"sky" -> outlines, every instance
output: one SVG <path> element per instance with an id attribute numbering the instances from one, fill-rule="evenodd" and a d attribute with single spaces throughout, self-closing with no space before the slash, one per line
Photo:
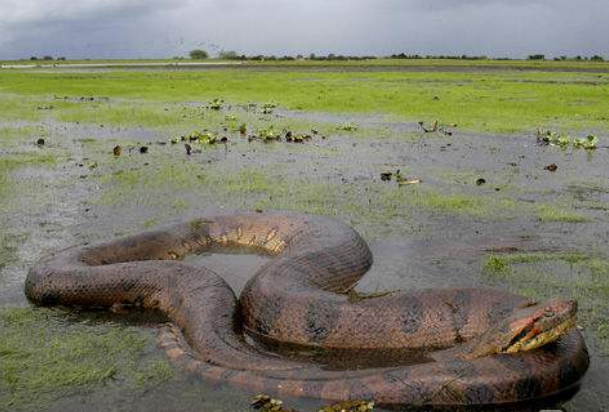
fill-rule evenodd
<path id="1" fill-rule="evenodd" d="M 194 48 L 204 48 L 213 54 L 220 50 L 230 50 L 245 54 L 315 54 L 387 55 L 395 53 L 418 54 L 482 55 L 517 58 L 539 53 L 549 56 L 590 56 L 596 54 L 609 58 L 609 0 L 0 0 L 0 59 L 14 59 L 48 55 L 72 58 L 153 58 L 185 56 Z"/>

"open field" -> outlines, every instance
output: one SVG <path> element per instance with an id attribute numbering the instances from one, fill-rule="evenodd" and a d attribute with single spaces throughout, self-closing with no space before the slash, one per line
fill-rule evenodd
<path id="1" fill-rule="evenodd" d="M 609 87 L 609 74 L 570 72 L 520 72 L 516 71 L 424 72 L 298 71 L 232 70 L 194 71 L 136 71 L 83 73 L 75 72 L 2 72 L 0 87 L 4 96 L 0 107 L 6 117 L 32 116 L 31 107 L 52 106 L 53 110 L 39 111 L 38 116 L 69 120 L 78 119 L 120 125 L 128 117 L 133 125 L 177 127 L 185 118 L 176 115 L 175 110 L 181 110 L 180 102 L 203 102 L 220 97 L 233 104 L 274 101 L 284 108 L 293 110 L 388 115 L 395 119 L 411 121 L 440 119 L 445 122 L 456 123 L 464 130 L 498 133 L 533 132 L 538 128 L 548 128 L 559 131 L 606 130 L 609 124 L 607 94 Z M 97 96 L 98 100 L 80 102 L 79 97 Z M 120 99 L 105 105 L 105 97 Z M 13 103 L 12 94 L 18 99 Z"/>
<path id="2" fill-rule="evenodd" d="M 512 62 L 433 61 L 443 70 L 397 71 L 384 68 L 381 60 L 340 66 L 317 64 L 314 71 L 291 63 L 197 70 L 161 69 L 66 69 L 0 70 L 0 254 L 0 411 L 161 411 L 169 398 L 175 411 L 247 411 L 249 394 L 229 388 L 212 387 L 173 368 L 155 346 L 155 317 L 136 313 L 125 315 L 30 308 L 21 291 L 27 270 L 40 257 L 68 246 L 128 234 L 207 213 L 230 210 L 283 209 L 335 216 L 352 224 L 371 243 L 376 264 L 358 287 L 361 291 L 467 285 L 506 288 L 538 299 L 560 295 L 579 299 L 581 325 L 591 352 L 592 366 L 575 398 L 553 405 L 568 411 L 602 411 L 609 408 L 606 379 L 609 368 L 609 186 L 609 75 L 606 63 L 576 62 L 519 62 L 532 70 L 516 70 Z M 225 274 L 237 291 L 265 259 L 249 256 L 203 255 L 194 260 Z M 537 130 L 569 135 L 568 143 L 542 144 L 536 137 Z M 593 133 L 599 139 L 595 149 L 583 149 L 572 142 Z M 319 403 L 299 400 L 289 404 L 303 410 L 315 410 Z M 295 136 L 308 135 L 301 143 L 287 142 L 283 137 L 288 130 Z M 418 122 L 428 129 L 438 120 L 438 131 L 424 132 Z M 467 65 L 468 71 L 448 68 L 452 63 Z M 420 182 L 400 186 L 398 179 Z M 120 156 L 112 154 L 116 145 L 122 148 Z M 417 65 L 425 60 L 396 63 Z M 538 411 L 539 404 L 521 411 Z M 499 70 L 485 66 L 502 63 Z"/>

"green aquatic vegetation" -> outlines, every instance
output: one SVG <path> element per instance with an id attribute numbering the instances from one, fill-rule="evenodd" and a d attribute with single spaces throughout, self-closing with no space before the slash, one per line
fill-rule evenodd
<path id="1" fill-rule="evenodd" d="M 338 127 L 338 130 L 350 132 L 357 131 L 359 128 L 359 126 L 353 122 L 345 122 Z"/>
<path id="2" fill-rule="evenodd" d="M 557 146 L 561 148 L 566 148 L 571 142 L 571 138 L 569 135 L 559 134 L 555 132 L 549 131 L 543 133 L 538 130 L 537 135 L 538 141 L 547 144 Z"/>
<path id="3" fill-rule="evenodd" d="M 169 363 L 167 359 L 162 358 L 146 362 L 142 367 L 131 372 L 132 379 L 135 386 L 139 388 L 143 388 L 155 382 L 170 380 L 175 374 L 174 367 Z"/>
<path id="4" fill-rule="evenodd" d="M 396 208 L 415 207 L 428 213 L 434 214 L 457 215 L 487 219 L 512 219 L 521 207 L 517 202 L 509 198 L 474 195 L 470 195 L 458 192 L 441 191 L 434 188 L 416 185 L 409 185 L 400 187 L 388 187 L 386 191 L 379 194 L 379 202 L 391 205 Z"/>
<path id="5" fill-rule="evenodd" d="M 566 148 L 571 142 L 571 137 L 562 135 L 561 137 L 560 135 L 556 141 L 556 145 L 562 148 Z"/>
<path id="6" fill-rule="evenodd" d="M 507 276 L 513 265 L 522 264 L 532 264 L 536 263 L 560 260 L 570 264 L 575 264 L 591 260 L 590 256 L 580 252 L 533 252 L 529 253 L 500 254 L 492 254 L 486 257 L 483 267 L 484 271 L 487 275 L 495 277 L 503 277 Z"/>
<path id="7" fill-rule="evenodd" d="M 216 192 L 222 192 L 226 194 L 247 194 L 269 192 L 274 190 L 278 190 L 281 185 L 275 182 L 269 177 L 265 171 L 252 169 L 247 168 L 233 173 L 213 173 L 206 179 L 205 183 Z"/>
<path id="8" fill-rule="evenodd" d="M 537 207 L 536 212 L 537 218 L 542 222 L 554 222 L 577 223 L 583 223 L 591 221 L 591 218 L 582 214 L 551 204 L 544 204 Z"/>
<path id="9" fill-rule="evenodd" d="M 212 110 L 217 110 L 217 111 L 222 109 L 224 104 L 224 100 L 222 99 L 215 98 L 208 104 L 208 108 Z"/>
<path id="10" fill-rule="evenodd" d="M 0 93 L 0 121 L 38 121 L 44 117 L 45 113 L 44 111 L 37 110 L 38 106 L 46 103 L 46 100 L 36 98 L 35 96 L 31 97 L 2 93 Z"/>
<path id="11" fill-rule="evenodd" d="M 23 142 L 24 138 L 31 137 L 31 138 L 36 137 L 36 138 L 45 136 L 48 134 L 43 126 L 28 125 L 24 126 L 10 126 L 0 127 L 0 140 L 5 148 L 7 144 L 19 143 Z"/>
<path id="12" fill-rule="evenodd" d="M 273 109 L 277 107 L 278 106 L 276 102 L 272 101 L 270 101 L 262 104 L 262 108 L 265 109 Z"/>
<path id="13" fill-rule="evenodd" d="M 596 150 L 599 139 L 595 136 L 593 135 L 589 135 L 585 138 L 579 138 L 574 140 L 574 147 L 579 148 L 583 148 L 587 150 Z"/>
<path id="14" fill-rule="evenodd" d="M 66 323 L 65 314 L 60 311 L 41 308 L 1 308 L 0 314 L 0 410 L 12 411 L 26 409 L 45 404 L 71 393 L 105 384 L 110 385 L 115 381 L 136 387 L 148 385 L 170 378 L 173 374 L 172 368 L 165 359 L 147 359 L 142 356 L 143 351 L 154 344 L 152 334 L 139 332 L 129 327 L 76 321 Z"/>
<path id="15" fill-rule="evenodd" d="M 2 270 L 7 266 L 17 260 L 17 253 L 19 246 L 29 237 L 24 233 L 14 233 L 5 228 L 0 225 L 0 280 L 2 277 Z"/>
<path id="16" fill-rule="evenodd" d="M 127 169 L 117 166 L 118 169 L 112 172 L 107 172 L 99 177 L 102 190 L 95 202 L 104 205 L 127 204 L 136 200 L 145 203 L 164 205 L 176 201 L 175 197 L 159 197 L 159 193 L 169 190 L 171 191 L 182 190 L 195 187 L 206 179 L 206 175 L 200 165 L 190 162 L 177 163 L 171 160 L 165 159 L 161 156 L 152 157 L 155 166 L 149 167 L 141 165 Z"/>
<path id="17" fill-rule="evenodd" d="M 273 141 L 278 140 L 281 138 L 281 133 L 275 130 L 274 126 L 272 125 L 266 128 L 259 129 L 258 132 L 257 138 L 265 142 Z"/>
<path id="18" fill-rule="evenodd" d="M 572 139 L 569 135 L 562 134 L 558 134 L 555 132 L 550 131 L 542 132 L 538 130 L 537 135 L 537 140 L 545 144 L 554 145 L 564 149 L 572 143 L 575 149 L 582 148 L 588 150 L 596 150 L 599 139 L 593 135 L 589 135 L 584 138 L 576 138 Z"/>
<path id="19" fill-rule="evenodd" d="M 199 143 L 206 144 L 214 144 L 219 142 L 218 134 L 206 131 L 200 132 L 202 131 L 193 131 L 187 136 L 187 140 L 191 141 L 195 141 Z"/>
<path id="20" fill-rule="evenodd" d="M 277 103 L 270 101 L 271 102 L 267 102 L 262 105 L 262 113 L 265 114 L 272 114 L 275 108 L 277 107 Z"/>
<path id="21" fill-rule="evenodd" d="M 11 173 L 16 169 L 20 167 L 36 165 L 51 165 L 55 163 L 56 159 L 53 155 L 44 153 L 28 152 L 18 152 L 16 153 L 0 156 L 0 200 L 13 186 L 13 182 L 11 178 Z"/>

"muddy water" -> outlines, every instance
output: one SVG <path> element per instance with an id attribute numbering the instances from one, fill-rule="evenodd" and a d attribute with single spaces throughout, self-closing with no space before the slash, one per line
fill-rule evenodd
<path id="1" fill-rule="evenodd" d="M 607 148 L 599 148 L 594 154 L 537 145 L 534 136 L 489 136 L 456 132 L 453 136 L 422 134 L 417 138 L 402 136 L 417 130 L 416 125 L 371 117 L 347 118 L 367 127 L 393 129 L 393 138 L 356 138 L 338 134 L 323 140 L 317 137 L 304 145 L 248 143 L 235 138 L 226 146 L 210 149 L 191 157 L 168 145 L 154 145 L 160 133 L 141 129 L 114 129 L 71 124 L 47 123 L 49 147 L 41 150 L 57 150 L 60 154 L 55 168 L 23 167 L 11 176 L 18 188 L 3 204 L 2 229 L 21 236 L 15 259 L 0 272 L 0 306 L 22 306 L 27 304 L 21 290 L 27 269 L 41 256 L 73 244 L 102 239 L 213 212 L 250 208 L 261 195 L 256 191 L 239 189 L 221 194 L 200 187 L 134 184 L 126 189 L 107 176 L 126 171 L 144 169 L 152 175 L 159 165 L 174 162 L 178 167 L 195 165 L 205 173 L 230 175 L 244 171 L 275 171 L 287 185 L 301 178 L 345 191 L 345 204 L 331 204 L 332 213 L 354 224 L 368 238 L 376 260 L 373 267 L 357 286 L 363 292 L 429 287 L 492 285 L 480 275 L 481 265 L 489 250 L 546 251 L 593 251 L 607 257 L 606 245 L 609 238 L 609 170 L 606 166 Z M 38 410 L 53 411 L 247 411 L 251 394 L 233 388 L 210 385 L 195 377 L 178 372 L 176 377 L 151 387 L 135 389 L 116 381 L 68 395 Z M 418 188 L 397 188 L 395 182 L 382 182 L 379 173 L 398 170 L 422 180 L 420 191 L 431 187 L 436 193 L 490 199 L 474 214 L 423 203 L 400 205 L 391 213 L 377 217 L 345 212 L 351 199 L 361 200 L 365 195 L 372 211 L 382 206 L 368 189 L 390 185 L 391 190 L 404 190 L 416 197 Z M 569 402 L 549 405 L 572 411 L 602 411 L 609 407 L 606 379 L 609 364 L 592 331 L 585 331 L 593 361 L 580 389 Z M 224 275 L 237 293 L 265 259 L 261 257 L 211 254 L 191 258 L 193 263 L 206 266 Z M 540 221 L 533 208 L 538 204 L 563 205 L 591 220 L 581 223 Z M 151 147 L 149 155 L 131 155 L 120 161 L 109 160 L 115 140 L 126 135 Z M 286 400 L 289 405 L 300 410 L 317 410 L 318 401 Z M 347 117 L 316 114 L 307 120 L 342 123 Z M 128 190 L 107 203 L 98 201 L 99 193 Z M 154 329 L 153 323 L 134 321 L 135 326 L 146 332 Z M 507 208 L 494 203 L 498 198 L 515 203 Z M 306 115 L 282 112 L 278 115 L 306 119 Z M 551 162 L 559 166 L 555 173 L 543 169 Z M 519 410 L 540 410 L 543 405 L 530 405 Z M 145 356 L 164 356 L 153 348 Z M 495 287 L 508 287 L 508 282 L 492 283 Z M 555 275 L 569 276 L 567 267 Z M 86 167 L 93 162 L 100 163 L 96 169 Z M 171 201 L 180 200 L 179 209 Z"/>

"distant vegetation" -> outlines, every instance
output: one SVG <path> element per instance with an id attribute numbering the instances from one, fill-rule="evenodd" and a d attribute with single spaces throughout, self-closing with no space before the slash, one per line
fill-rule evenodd
<path id="1" fill-rule="evenodd" d="M 55 60 L 60 61 L 65 61 L 66 59 L 65 57 L 61 57 L 53 58 L 55 57 L 48 55 L 46 55 L 40 58 L 36 56 L 31 56 L 30 59 L 32 61 L 42 60 L 47 61 L 51 61 Z"/>
<path id="2" fill-rule="evenodd" d="M 331 53 L 324 55 L 318 55 L 314 53 L 307 55 L 300 54 L 294 55 L 270 55 L 260 54 L 246 55 L 233 50 L 223 50 L 218 53 L 217 58 L 223 60 L 246 61 L 360 61 L 382 59 L 409 60 L 486 60 L 499 61 L 522 60 L 521 58 L 499 57 L 491 57 L 484 55 L 429 55 L 397 53 L 386 56 L 362 55 L 347 55 Z M 562 61 L 592 61 L 601 62 L 606 60 L 605 57 L 597 54 L 590 56 L 585 56 L 577 55 L 572 57 L 564 55 L 552 57 L 547 57 L 545 54 L 539 53 L 527 55 L 526 60 L 533 61 L 543 61 L 547 60 Z M 209 53 L 203 49 L 193 49 L 188 54 L 191 60 L 204 60 L 210 58 Z M 37 56 L 31 56 L 28 60 L 35 61 L 65 61 L 66 57 L 54 57 L 50 55 L 45 55 L 41 57 Z M 175 56 L 171 60 L 181 60 L 185 57 Z"/>
<path id="3" fill-rule="evenodd" d="M 189 54 L 190 58 L 194 60 L 203 60 L 209 58 L 209 56 L 208 52 L 202 49 L 195 49 L 189 52 Z"/>
<path id="4" fill-rule="evenodd" d="M 599 55 L 594 55 L 590 57 L 583 57 L 579 55 L 573 57 L 563 56 L 554 57 L 554 61 L 584 61 L 588 60 L 593 61 L 605 61 L 604 57 Z M 546 60 L 546 56 L 543 54 L 534 54 L 528 56 L 528 60 Z"/>
<path id="5" fill-rule="evenodd" d="M 426 59 L 443 60 L 495 60 L 500 61 L 521 60 L 517 58 L 499 57 L 491 57 L 484 55 L 431 55 L 409 54 L 401 53 L 388 56 L 358 55 L 345 55 L 332 53 L 325 55 L 316 55 L 314 52 L 306 56 L 299 54 L 295 56 L 291 55 L 285 55 L 281 56 L 257 54 L 258 55 L 249 55 L 241 54 L 235 51 L 221 51 L 218 56 L 219 59 L 226 60 L 253 61 L 289 61 L 300 60 L 323 61 L 338 61 L 373 60 L 382 58 L 412 60 Z M 592 61 L 605 61 L 604 57 L 599 55 L 594 55 L 590 57 L 575 56 L 573 57 L 563 56 L 555 57 L 554 60 L 559 61 L 583 61 L 587 60 Z M 526 57 L 529 60 L 546 60 L 546 55 L 542 54 L 533 54 Z"/>

